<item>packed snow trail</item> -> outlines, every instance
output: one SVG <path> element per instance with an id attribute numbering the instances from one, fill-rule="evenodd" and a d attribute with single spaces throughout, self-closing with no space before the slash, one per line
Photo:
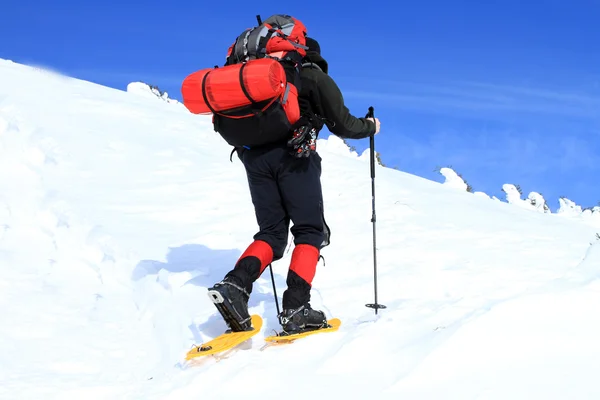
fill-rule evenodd
<path id="1" fill-rule="evenodd" d="M 335 394 L 344 398 L 561 398 L 599 398 L 600 391 L 591 372 L 598 370 L 600 327 L 593 308 L 600 301 L 598 243 L 594 236 L 599 228 L 575 218 L 535 212 L 379 166 L 376 174 L 379 301 L 389 307 L 377 316 L 364 305 L 373 301 L 371 195 L 368 153 L 359 156 L 334 137 L 317 143 L 322 159 L 326 219 L 332 231 L 332 244 L 323 251 L 326 263 L 318 266 L 311 305 L 343 320 L 340 332 L 314 336 L 285 347 L 262 349 L 264 337 L 278 327 L 269 273 L 256 281 L 249 309 L 265 318 L 264 330 L 226 359 L 208 359 L 190 368 L 182 364 L 186 350 L 221 333 L 226 327 L 206 297 L 206 288 L 224 276 L 251 240 L 257 228 L 243 168 L 235 157 L 229 162 L 230 147 L 212 130 L 209 117 L 192 115 L 180 104 L 108 88 L 0 59 L 0 307 L 0 398 L 174 399 L 216 396 L 220 398 L 271 397 L 302 398 L 306 391 L 294 391 L 300 379 L 321 395 Z M 283 293 L 291 251 L 273 265 L 279 297 Z"/>

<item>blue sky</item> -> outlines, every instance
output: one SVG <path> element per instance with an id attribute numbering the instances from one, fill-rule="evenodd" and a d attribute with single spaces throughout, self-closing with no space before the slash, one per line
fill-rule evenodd
<path id="1" fill-rule="evenodd" d="M 531 190 L 541 192 L 555 211 L 559 196 L 566 196 L 583 206 L 595 206 L 600 200 L 600 86 L 600 0 L 492 1 L 435 0 L 386 2 L 310 1 L 278 3 L 243 2 L 153 1 L 131 5 L 109 0 L 104 2 L 3 0 L 0 30 L 0 58 L 45 66 L 72 76 L 121 89 L 137 79 L 155 84 L 179 100 L 181 80 L 192 71 L 222 63 L 228 47 L 241 30 L 254 25 L 256 13 L 265 18 L 274 13 L 288 13 L 304 21 L 311 35 L 318 39 L 330 66 L 330 75 L 339 83 L 350 111 L 362 117 L 371 104 L 382 123 L 382 133 L 376 137 L 376 146 L 387 165 L 440 182 L 443 178 L 434 168 L 451 165 L 477 190 L 505 199 L 500 187 L 505 183 L 520 184 L 526 196 Z M 360 152 L 369 147 L 366 140 L 350 141 Z"/>

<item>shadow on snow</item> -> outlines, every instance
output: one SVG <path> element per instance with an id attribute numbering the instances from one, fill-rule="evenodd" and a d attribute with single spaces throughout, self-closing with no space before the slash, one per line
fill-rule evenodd
<path id="1" fill-rule="evenodd" d="M 166 262 L 154 260 L 141 260 L 134 269 L 130 278 L 134 281 L 139 281 L 150 275 L 157 275 L 162 269 L 171 273 L 189 272 L 193 277 L 183 285 L 193 285 L 205 289 L 222 280 L 225 275 L 235 264 L 241 255 L 240 249 L 216 250 L 200 244 L 186 244 L 178 247 L 171 247 L 166 257 Z M 261 315 L 264 320 L 263 329 L 267 332 L 280 329 L 276 316 L 277 310 L 273 294 L 270 272 L 267 268 L 262 275 L 254 284 L 248 305 L 251 313 L 253 307 L 263 306 L 264 310 Z M 200 342 L 203 335 L 214 337 L 220 335 L 227 328 L 222 318 L 215 309 L 214 313 L 204 322 L 198 325 L 190 324 L 189 328 L 196 341 Z M 281 308 L 281 298 L 286 287 L 287 265 L 279 265 L 275 262 L 273 270 L 277 292 L 278 301 Z M 208 295 L 205 301 L 209 302 Z"/>

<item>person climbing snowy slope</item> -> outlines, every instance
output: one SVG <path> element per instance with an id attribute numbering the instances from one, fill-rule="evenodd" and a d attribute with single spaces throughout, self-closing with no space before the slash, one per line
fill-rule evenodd
<path id="1" fill-rule="evenodd" d="M 318 328 L 327 323 L 324 312 L 312 309 L 309 302 L 312 281 L 315 275 L 321 249 L 329 244 L 329 230 L 324 218 L 324 210 L 321 183 L 321 158 L 315 149 L 309 157 L 298 158 L 290 155 L 287 143 L 274 143 L 261 148 L 241 149 L 239 156 L 246 169 L 252 199 L 259 229 L 252 242 L 223 280 L 210 289 L 219 292 L 235 312 L 241 329 L 248 329 L 250 318 L 247 305 L 253 282 L 257 280 L 268 265 L 282 257 L 287 242 L 290 219 L 293 223 L 291 230 L 295 244 L 286 282 L 287 288 L 283 294 L 282 309 L 279 320 L 284 332 L 293 333 L 309 328 Z M 328 74 L 328 63 L 321 55 L 319 42 L 307 36 L 306 43 L 309 48 L 303 61 L 302 88 L 299 95 L 302 111 L 315 114 L 322 117 L 331 133 L 343 138 L 360 139 L 379 132 L 380 126 L 379 119 L 354 118 L 345 105 L 342 94 L 336 83 Z M 311 140 L 305 137 L 295 141 L 304 144 Z"/>
<path id="2" fill-rule="evenodd" d="M 283 131 L 274 140 L 256 145 L 239 145 L 237 139 L 242 133 L 236 132 L 224 137 L 233 145 L 244 167 L 259 229 L 250 244 L 224 278 L 209 289 L 209 295 L 232 332 L 251 329 L 251 320 L 248 310 L 248 302 L 254 283 L 270 264 L 282 258 L 288 239 L 290 224 L 295 246 L 292 255 L 282 301 L 282 310 L 278 316 L 283 332 L 296 333 L 306 329 L 316 329 L 326 326 L 327 318 L 322 311 L 312 309 L 310 305 L 311 289 L 321 251 L 330 242 L 330 231 L 325 221 L 321 181 L 321 158 L 316 150 L 316 138 L 325 124 L 330 132 L 342 138 L 361 139 L 377 134 L 381 128 L 377 118 L 358 118 L 352 115 L 346 106 L 341 91 L 336 83 L 328 74 L 328 62 L 322 57 L 319 43 L 313 38 L 307 36 L 305 26 L 299 21 L 289 16 L 275 15 L 264 21 L 270 26 L 277 25 L 290 42 L 293 37 L 296 51 L 301 54 L 298 99 L 300 117 L 291 131 Z M 253 41 L 252 31 L 244 37 L 245 44 Z M 230 49 L 230 55 L 238 49 L 237 42 Z M 252 90 L 243 90 L 246 96 Z"/>

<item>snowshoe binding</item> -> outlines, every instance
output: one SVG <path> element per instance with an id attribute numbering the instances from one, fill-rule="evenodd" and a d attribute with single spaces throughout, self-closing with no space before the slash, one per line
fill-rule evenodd
<path id="1" fill-rule="evenodd" d="M 292 335 L 309 331 L 330 327 L 325 316 L 324 312 L 312 309 L 309 303 L 296 309 L 283 309 L 278 318 L 283 330 L 279 335 L 281 336 Z"/>

